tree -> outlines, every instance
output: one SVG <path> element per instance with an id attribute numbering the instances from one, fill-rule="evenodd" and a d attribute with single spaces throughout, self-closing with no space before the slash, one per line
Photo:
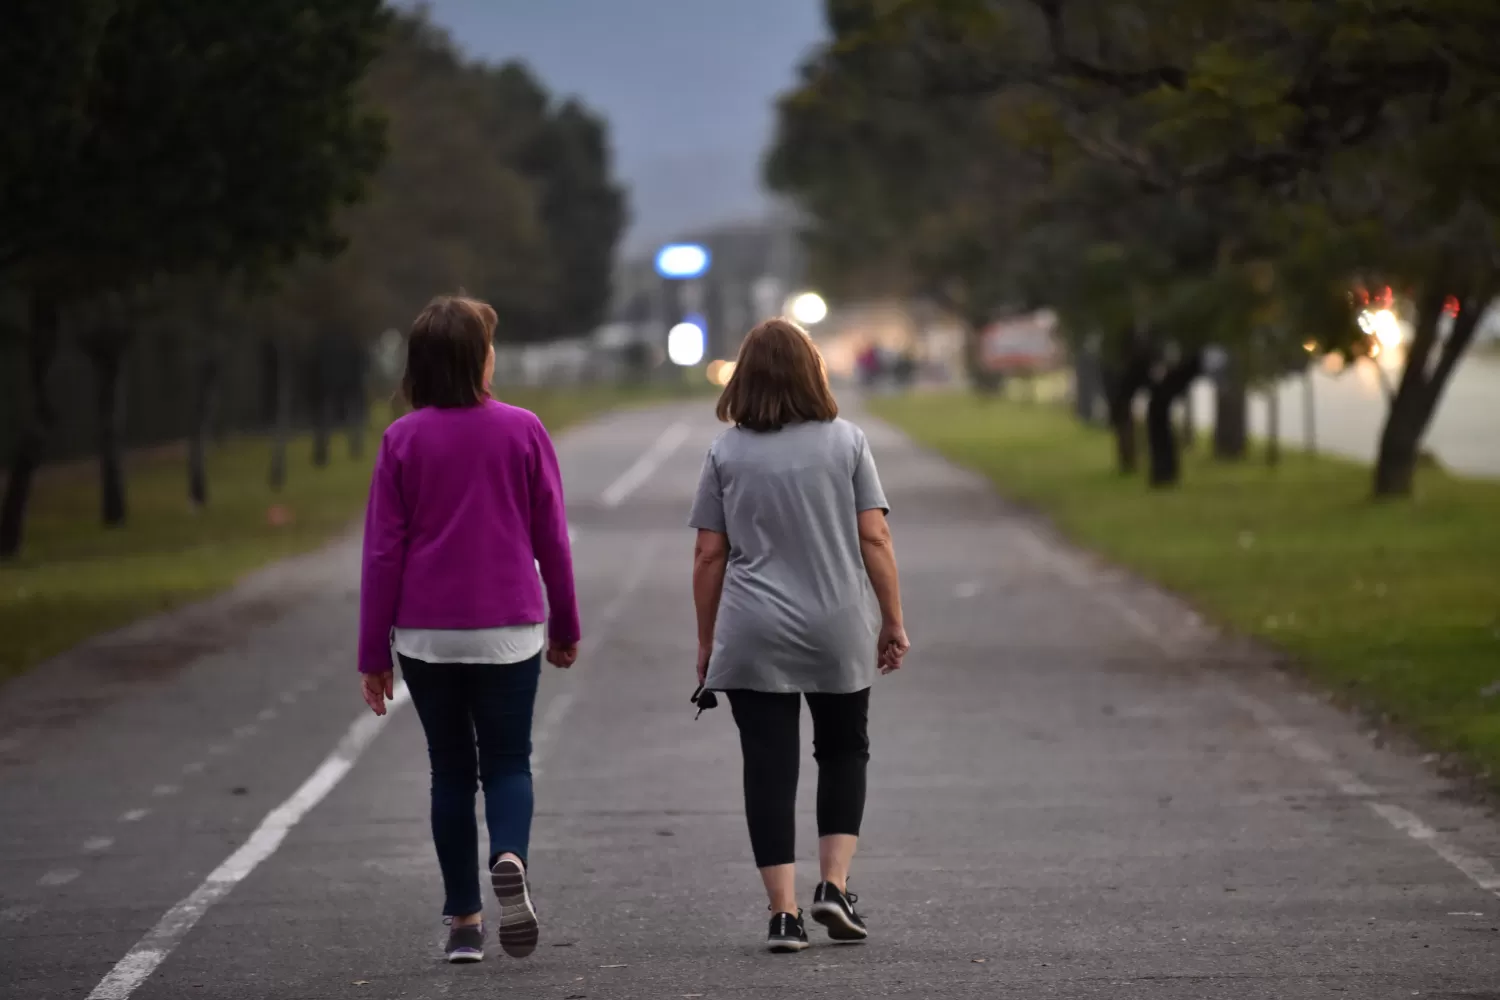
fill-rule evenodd
<path id="1" fill-rule="evenodd" d="M 931 234 L 993 278 L 1016 264 L 1014 252 L 972 262 L 987 243 L 952 239 L 953 229 L 912 225 L 949 217 L 933 186 L 970 193 L 969 217 L 986 218 L 985 201 L 1022 201 L 1021 229 L 1036 225 L 1033 209 L 1075 222 L 1061 229 L 1079 260 L 1122 239 L 1108 212 L 1069 212 L 1081 178 L 1101 173 L 1115 185 L 1124 207 L 1186 197 L 1209 218 L 1218 243 L 1210 273 L 1181 258 L 1163 279 L 1147 281 L 1153 301 L 1188 302 L 1240 365 L 1257 329 L 1272 330 L 1285 342 L 1311 335 L 1323 349 L 1347 350 L 1358 340 L 1347 298 L 1362 277 L 1382 276 L 1418 305 L 1417 334 L 1387 422 L 1375 477 L 1377 494 L 1408 492 L 1420 434 L 1489 297 L 1494 296 L 1497 74 L 1487 43 L 1500 27 L 1500 9 L 1481 0 L 1338 0 L 1316 5 L 1267 0 L 1235 5 L 1146 0 L 1124 4 L 1094 0 L 834 0 L 827 5 L 832 40 L 810 63 L 802 84 L 783 101 L 778 155 L 799 139 L 820 149 L 816 126 L 833 126 L 838 157 L 810 158 L 787 186 L 809 212 L 822 245 L 898 220 L 897 232 Z M 997 132 L 1016 149 L 1047 164 L 1039 180 L 997 192 L 961 188 L 959 179 L 974 168 L 966 158 L 927 161 L 926 150 L 948 150 L 953 137 L 935 125 L 967 111 L 985 135 Z M 831 168 L 887 178 L 872 188 L 885 194 L 901 172 L 932 178 L 889 206 Z M 921 117 L 897 167 L 879 161 L 894 133 L 885 115 L 903 123 Z M 1245 305 L 1327 325 L 1257 324 L 1238 312 Z M 1157 315 L 1149 339 L 1202 337 Z M 1139 315 L 1129 327 L 1089 322 L 1128 345 L 1143 334 Z M 1459 306 L 1451 334 L 1439 336 L 1443 307 L 1452 300 Z M 1316 259 L 1305 251 L 1314 244 L 1341 251 Z"/>
<path id="2" fill-rule="evenodd" d="M 514 62 L 478 69 L 490 102 L 486 114 L 491 141 L 498 142 L 500 157 L 522 174 L 534 189 L 539 220 L 548 244 L 546 263 L 550 273 L 544 300 L 527 307 L 519 303 L 508 309 L 503 301 L 496 306 L 502 320 L 501 336 L 515 341 L 541 341 L 582 335 L 601 323 L 610 300 L 614 252 L 628 219 L 623 192 L 612 177 L 606 123 L 573 98 L 555 106 L 545 87 L 523 64 Z"/>
<path id="3" fill-rule="evenodd" d="M 49 4 L 28 0 L 20 6 L 16 51 L 7 53 L 5 86 L 36 73 L 47 86 L 22 88 L 38 103 L 7 147 L 0 190 L 22 192 L 6 201 L 0 277 L 29 299 L 33 427 L 13 460 L 0 522 L 0 558 L 18 551 L 31 478 L 40 460 L 49 412 L 46 379 L 66 305 L 118 293 L 130 295 L 157 276 L 207 266 L 220 273 L 273 271 L 304 252 L 336 250 L 335 207 L 356 201 L 382 150 L 380 122 L 357 107 L 355 88 L 377 50 L 385 15 L 380 0 L 274 0 L 242 5 L 205 4 L 187 0 L 121 0 L 115 3 Z M 45 65 L 59 48 L 67 57 L 59 70 Z M 81 17 L 83 42 L 58 42 L 76 31 Z M 118 373 L 118 364 L 103 369 L 108 380 Z M 117 448 L 117 437 L 105 435 L 105 447 Z"/>

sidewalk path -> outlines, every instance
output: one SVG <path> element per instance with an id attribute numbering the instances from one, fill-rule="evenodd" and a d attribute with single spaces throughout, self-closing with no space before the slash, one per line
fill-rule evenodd
<path id="1" fill-rule="evenodd" d="M 737 745 L 727 708 L 694 720 L 687 503 L 714 426 L 704 404 L 622 414 L 571 433 L 559 444 L 570 495 L 588 644 L 577 670 L 546 674 L 538 710 L 534 877 L 545 937 L 535 957 L 455 969 L 440 962 L 439 881 L 426 827 L 426 760 L 415 715 L 406 707 L 382 726 L 363 722 L 353 666 L 357 552 L 352 541 L 264 573 L 225 599 L 93 643 L 0 690 L 0 998 L 409 998 L 950 997 L 1270 1000 L 1500 997 L 1500 826 L 1405 752 L 1376 748 L 1357 726 L 1235 643 L 1215 637 L 1177 603 L 1066 548 L 994 497 L 985 485 L 872 422 L 868 429 L 890 495 L 914 651 L 906 669 L 880 683 L 874 699 L 871 805 L 854 884 L 875 935 L 865 948 L 817 947 L 796 957 L 762 954 L 765 914 L 739 808 Z M 803 857 L 814 857 L 811 756 L 805 761 Z"/>

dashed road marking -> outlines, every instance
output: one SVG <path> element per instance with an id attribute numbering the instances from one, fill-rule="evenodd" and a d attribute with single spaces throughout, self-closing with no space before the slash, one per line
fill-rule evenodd
<path id="1" fill-rule="evenodd" d="M 311 775 L 288 799 L 267 814 L 246 842 L 215 869 L 193 892 L 167 911 L 150 931 L 136 943 L 88 995 L 88 1000 L 126 1000 L 171 953 L 208 910 L 277 850 L 289 832 L 340 783 L 389 719 L 410 698 L 406 687 L 398 682 L 386 716 L 359 715 L 336 747 Z"/>
<path id="2" fill-rule="evenodd" d="M 660 540 L 652 535 L 640 548 L 631 564 L 633 568 L 620 589 L 595 619 L 591 619 L 593 631 L 582 643 L 581 656 L 593 652 L 603 641 L 609 630 L 623 613 L 628 602 L 644 581 L 655 561 L 653 557 Z M 541 761 L 550 747 L 554 734 L 561 722 L 576 700 L 578 688 L 574 682 L 552 699 L 533 733 L 532 773 L 534 777 L 541 773 Z"/>
<path id="3" fill-rule="evenodd" d="M 131 823 L 139 821 L 149 814 L 149 809 L 140 808 L 137 808 L 126 811 L 120 818 L 121 822 Z"/>
<path id="4" fill-rule="evenodd" d="M 153 797 L 167 797 L 177 794 L 180 790 L 180 786 L 172 784 L 159 784 L 153 788 L 152 793 Z"/>
<path id="5" fill-rule="evenodd" d="M 617 507 L 649 479 L 654 472 L 685 442 L 691 432 L 689 425 L 683 422 L 675 422 L 668 426 L 650 447 L 619 477 L 601 493 L 601 503 L 607 507 Z"/>
<path id="6" fill-rule="evenodd" d="M 38 879 L 38 885 L 53 887 L 64 885 L 78 878 L 81 873 L 78 869 L 66 868 L 62 869 L 55 869 L 47 872 Z"/>
<path id="7" fill-rule="evenodd" d="M 1347 797 L 1361 801 L 1395 830 L 1426 846 L 1480 888 L 1500 897 L 1500 872 L 1490 862 L 1455 845 L 1417 815 L 1404 807 L 1377 800 L 1378 790 L 1335 762 L 1335 757 L 1307 733 L 1287 722 L 1276 709 L 1221 675 L 1211 674 L 1217 688 L 1231 701 L 1251 716 L 1279 747 L 1310 766 L 1322 779 Z M 1117 594 L 1096 586 L 1092 578 L 1080 571 L 1041 538 L 1029 532 L 1018 536 L 1039 564 L 1070 585 L 1080 589 L 1111 609 L 1165 656 L 1181 659 L 1184 651 L 1165 637 L 1162 627 Z"/>
<path id="8" fill-rule="evenodd" d="M 97 853 L 107 850 L 115 844 L 114 838 L 106 836 L 100 836 L 88 839 L 83 845 L 83 850 L 88 853 Z"/>

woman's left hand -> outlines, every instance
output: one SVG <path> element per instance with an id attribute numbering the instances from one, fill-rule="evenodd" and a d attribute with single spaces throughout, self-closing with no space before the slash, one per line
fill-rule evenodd
<path id="1" fill-rule="evenodd" d="M 365 702 L 377 716 L 384 716 L 387 712 L 386 702 L 393 697 L 394 676 L 392 671 L 388 670 L 378 673 L 362 673 L 362 691 Z"/>
<path id="2" fill-rule="evenodd" d="M 697 656 L 696 670 L 698 683 L 701 685 L 705 683 L 712 647 L 700 645 Z"/>

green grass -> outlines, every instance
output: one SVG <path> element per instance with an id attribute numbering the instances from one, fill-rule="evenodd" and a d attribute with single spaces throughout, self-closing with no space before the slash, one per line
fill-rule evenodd
<path id="1" fill-rule="evenodd" d="M 76 463 L 44 469 L 35 484 L 23 553 L 0 570 L 0 678 L 18 672 L 93 635 L 225 589 L 249 571 L 281 558 L 314 549 L 351 526 L 362 513 L 379 434 L 370 434 L 364 459 L 350 459 L 343 437 L 336 439 L 328 467 L 313 468 L 309 438 L 295 440 L 288 456 L 288 484 L 278 495 L 266 485 L 271 443 L 262 437 L 237 438 L 214 450 L 209 459 L 210 505 L 196 514 L 187 500 L 184 450 L 180 448 L 153 449 L 127 456 L 129 523 L 122 529 L 105 529 L 99 523 L 97 474 L 92 463 Z M 501 398 L 537 411 L 552 432 L 605 410 L 662 399 L 661 390 L 592 388 L 580 391 L 503 390 Z M 291 514 L 290 523 L 274 526 L 268 515 L 274 505 L 283 505 Z"/>
<path id="2" fill-rule="evenodd" d="M 1415 501 L 1375 503 L 1370 498 L 1368 467 L 1289 451 L 1274 470 L 1257 460 L 1227 466 L 1197 453 L 1187 456 L 1183 484 L 1174 491 L 1148 491 L 1142 478 L 1123 479 L 1112 470 L 1112 442 L 1106 433 L 1081 426 L 1063 408 L 983 401 L 960 395 L 918 395 L 875 401 L 873 410 L 952 459 L 987 474 L 1005 494 L 1042 511 L 1076 541 L 1180 594 L 1219 622 L 1292 652 L 1307 674 L 1352 703 L 1384 715 L 1439 751 L 1461 753 L 1494 783 L 1500 781 L 1500 618 L 1500 482 L 1459 479 L 1431 469 L 1422 473 Z"/>

